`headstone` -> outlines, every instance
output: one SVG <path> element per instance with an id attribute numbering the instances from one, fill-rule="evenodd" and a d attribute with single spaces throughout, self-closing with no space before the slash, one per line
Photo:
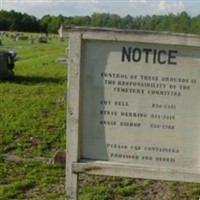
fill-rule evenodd
<path id="1" fill-rule="evenodd" d="M 200 182 L 200 160 L 199 156 L 200 128 L 199 122 L 200 118 L 200 37 L 195 35 L 164 33 L 140 31 L 134 31 L 88 28 L 74 28 L 64 33 L 69 35 L 69 70 L 67 144 L 67 165 L 66 184 L 67 198 L 72 199 L 77 199 L 77 174 L 82 173 L 151 179 L 195 182 Z"/>
<path id="2" fill-rule="evenodd" d="M 33 37 L 29 37 L 29 44 L 34 44 L 34 38 Z"/>
<path id="3" fill-rule="evenodd" d="M 58 57 L 60 58 L 56 58 L 55 61 L 57 63 L 67 63 L 67 59 L 63 57 Z"/>
<path id="4" fill-rule="evenodd" d="M 0 78 L 13 78 L 14 76 L 14 72 L 12 70 L 14 67 L 14 63 L 12 63 L 10 55 L 8 51 L 0 51 Z"/>
<path id="5" fill-rule="evenodd" d="M 16 41 L 21 40 L 28 40 L 30 38 L 27 36 L 22 35 L 24 34 L 18 34 L 16 37 Z"/>
<path id="6" fill-rule="evenodd" d="M 39 43 L 47 43 L 47 37 L 39 37 L 38 40 Z"/>
<path id="7" fill-rule="evenodd" d="M 61 37 L 58 39 L 62 42 L 64 42 L 64 38 L 62 37 Z"/>
<path id="8" fill-rule="evenodd" d="M 9 71 L 8 68 L 8 52 L 6 51 L 0 51 L 0 64 L 1 62 L 0 69 L 0 74 L 2 74 L 8 71 Z"/>

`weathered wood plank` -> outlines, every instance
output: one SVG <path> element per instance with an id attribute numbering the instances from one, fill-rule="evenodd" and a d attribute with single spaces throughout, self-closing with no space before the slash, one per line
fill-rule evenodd
<path id="1" fill-rule="evenodd" d="M 67 117 L 67 141 L 66 164 L 66 192 L 68 200 L 75 200 L 77 199 L 78 189 L 78 175 L 72 173 L 72 164 L 73 162 L 77 162 L 79 159 L 79 131 L 80 125 L 79 127 L 80 110 L 79 112 L 80 106 L 80 98 L 79 100 L 80 92 L 80 67 L 81 63 L 80 59 L 81 55 L 81 37 L 79 37 L 79 33 L 75 34 L 70 35 L 69 46 L 69 59 L 68 76 L 69 76 L 68 80 L 68 84 Z"/>
<path id="2" fill-rule="evenodd" d="M 129 164 L 125 164 L 118 162 L 95 161 L 93 161 L 81 160 L 77 163 L 73 163 L 73 167 L 72 168 L 74 174 L 83 173 L 93 175 L 115 176 L 128 177 L 142 178 L 146 179 L 163 180 L 163 176 L 165 176 L 165 180 L 172 181 L 196 182 L 198 183 L 200 182 L 200 178 L 199 169 L 195 169 L 189 170 L 183 167 L 178 169 L 176 168 L 155 167 Z"/>

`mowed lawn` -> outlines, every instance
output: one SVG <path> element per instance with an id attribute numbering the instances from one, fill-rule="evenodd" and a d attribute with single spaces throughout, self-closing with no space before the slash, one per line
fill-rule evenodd
<path id="1" fill-rule="evenodd" d="M 15 155 L 21 158 L 27 159 L 39 157 L 52 158 L 57 150 L 62 150 L 66 148 L 65 144 L 66 138 L 66 106 L 67 84 L 67 64 L 54 62 L 59 57 L 64 57 L 67 41 L 62 42 L 57 38 L 53 38 L 46 43 L 41 43 L 29 44 L 28 41 L 13 41 L 8 39 L 4 39 L 0 50 L 15 50 L 17 53 L 17 59 L 14 70 L 15 76 L 14 80 L 0 80 L 0 149 L 0 199 L 4 200 L 9 199 L 64 199 L 64 167 L 60 165 L 47 163 L 36 161 L 33 162 L 11 161 L 3 159 L 3 155 Z"/>
<path id="2" fill-rule="evenodd" d="M 64 56 L 68 44 L 66 40 L 63 43 L 53 36 L 46 44 L 41 43 L 29 44 L 28 41 L 14 41 L 7 39 L 3 39 L 3 45 L 0 49 L 15 50 L 17 53 L 17 59 L 14 70 L 16 77 L 12 80 L 0 80 L 0 180 L 0 200 L 65 200 L 65 166 L 61 164 L 40 161 L 39 157 L 52 159 L 57 151 L 66 149 L 66 127 L 67 87 L 67 65 L 62 63 L 55 62 L 56 58 Z M 135 179 L 131 178 L 109 177 L 104 177 L 80 175 L 80 189 L 79 194 L 80 200 L 182 200 L 196 200 L 200 198 L 200 184 Z M 13 155 L 21 159 L 17 161 L 5 159 L 5 155 Z M 36 159 L 31 162 L 30 159 Z"/>

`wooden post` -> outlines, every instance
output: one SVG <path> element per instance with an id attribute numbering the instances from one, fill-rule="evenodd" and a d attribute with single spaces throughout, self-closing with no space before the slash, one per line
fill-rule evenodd
<path id="1" fill-rule="evenodd" d="M 78 175 L 73 173 L 72 166 L 74 162 L 78 162 L 79 158 L 79 128 L 80 130 L 79 123 L 80 116 L 79 115 L 80 101 L 79 97 L 80 89 L 80 66 L 81 58 L 80 60 L 81 52 L 81 41 L 77 41 L 77 38 L 81 37 L 76 35 L 78 34 L 73 33 L 69 33 L 70 37 L 69 38 L 69 60 L 68 65 L 69 63 L 68 70 L 68 96 L 67 107 L 68 105 L 67 112 L 67 148 L 66 157 L 67 155 L 66 162 L 66 191 L 67 199 L 70 200 L 74 200 L 78 199 Z"/>

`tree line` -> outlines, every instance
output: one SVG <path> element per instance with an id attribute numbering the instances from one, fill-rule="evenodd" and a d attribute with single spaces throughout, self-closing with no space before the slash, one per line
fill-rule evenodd
<path id="1" fill-rule="evenodd" d="M 2 10 L 0 13 L 0 30 L 9 31 L 37 32 L 43 32 L 56 33 L 61 25 L 66 26 L 83 26 L 104 27 L 124 29 L 146 30 L 159 31 L 163 31 L 176 32 L 187 33 L 200 34 L 200 15 L 192 17 L 185 11 L 178 14 L 158 15 L 154 15 L 138 16 L 134 17 L 130 15 L 123 17 L 119 15 L 115 14 L 103 13 L 94 13 L 90 16 L 77 16 L 69 17 L 61 15 L 56 16 L 50 15 L 46 15 L 39 19 L 34 16 L 30 15 L 26 13 L 17 12 L 13 10 L 7 11 Z"/>

